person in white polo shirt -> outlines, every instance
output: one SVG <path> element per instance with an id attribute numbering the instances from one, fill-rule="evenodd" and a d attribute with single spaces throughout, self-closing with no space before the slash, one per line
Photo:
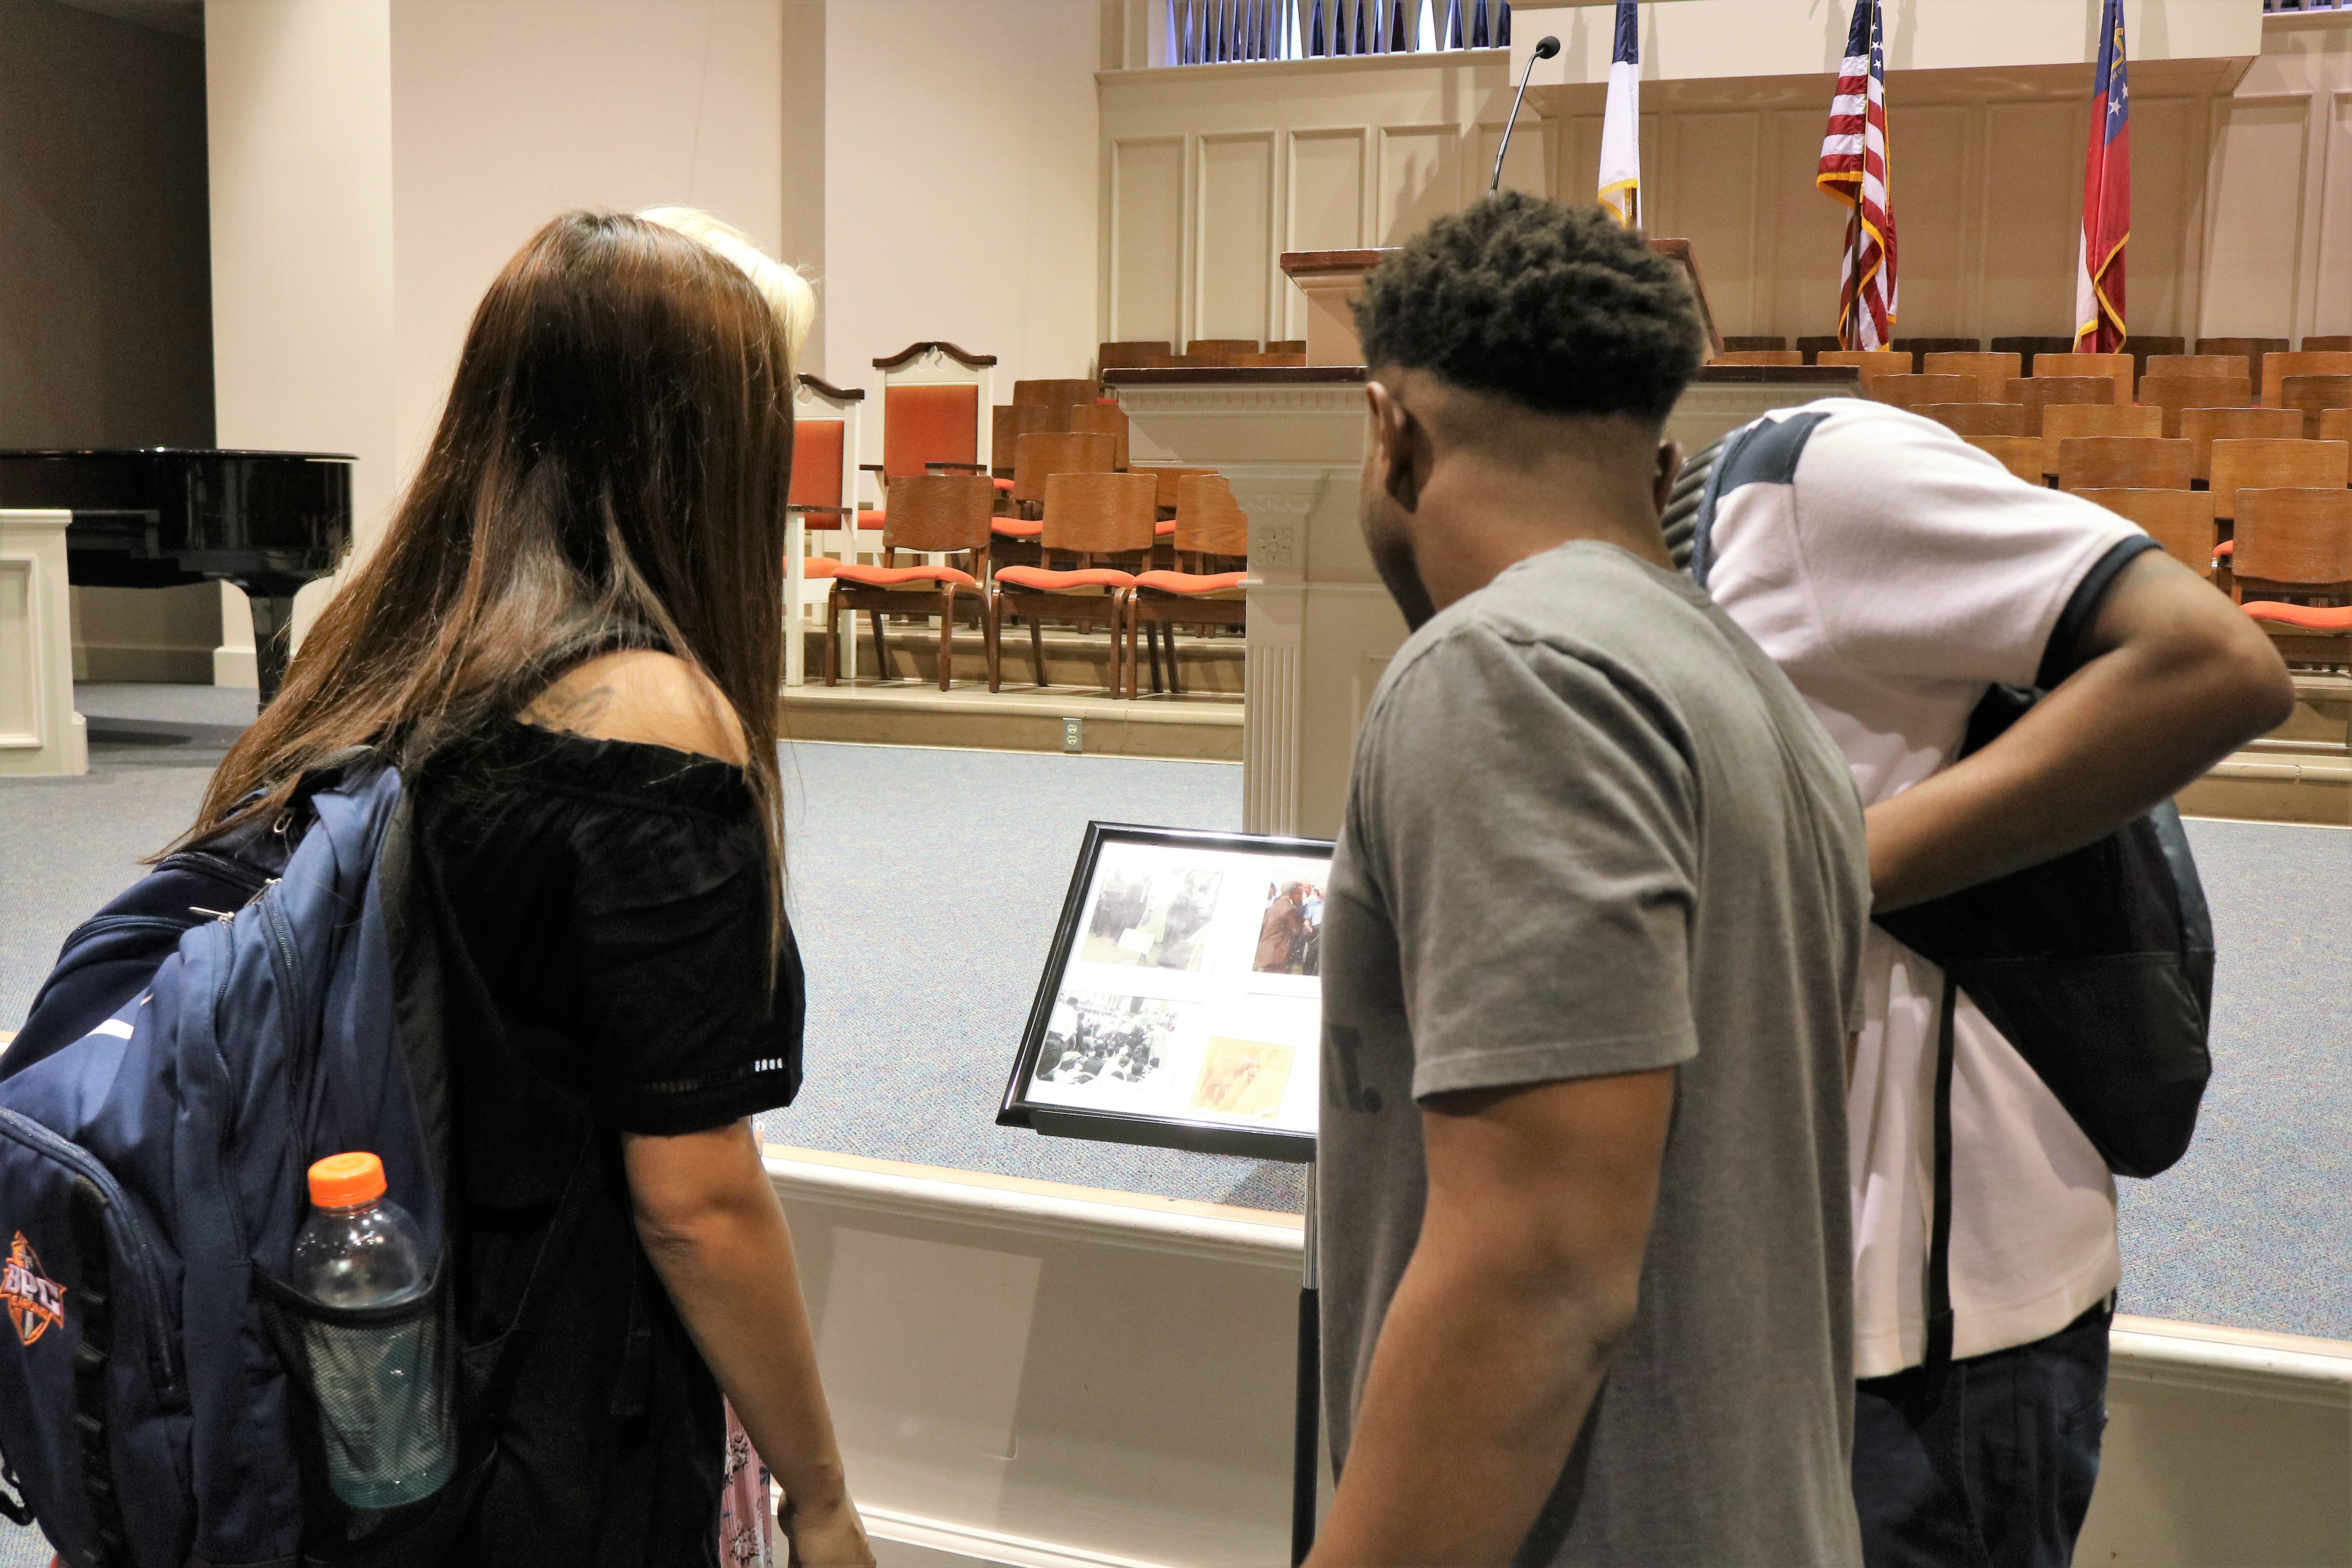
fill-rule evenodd
<path id="1" fill-rule="evenodd" d="M 1837 398 L 1773 416 L 1754 437 L 1728 445 L 1696 571 L 1718 604 L 1780 664 L 1843 751 L 1864 805 L 1874 910 L 1880 916 L 2044 860 L 2094 840 L 2166 799 L 2237 746 L 2285 720 L 2292 685 L 2264 635 L 2219 593 L 2120 516 L 2081 499 L 2024 483 L 1939 425 L 1889 405 Z M 1942 980 L 1936 969 L 1874 924 L 1863 972 L 1866 1008 L 1849 1091 L 1857 1393 L 1854 1484 L 1866 1557 L 1871 1565 L 2065 1565 L 2090 1500 L 2105 1415 L 2106 1331 L 2120 1273 L 2114 1184 L 2103 1157 L 2024 1059 L 1961 993 L 1955 1016 L 1949 1263 L 1954 1368 L 1939 1388 L 1925 1373 L 1932 1087 Z M 1958 762 L 1969 718 L 1993 682 L 2050 692 L 2002 736 Z"/>

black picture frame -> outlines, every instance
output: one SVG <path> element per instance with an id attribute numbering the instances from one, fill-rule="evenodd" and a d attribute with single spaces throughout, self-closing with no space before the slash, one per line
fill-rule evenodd
<path id="1" fill-rule="evenodd" d="M 1027 1128 L 1045 1135 L 1302 1163 L 1315 1159 L 1315 1135 L 1287 1129 L 1238 1125 L 1213 1120 L 1094 1110 L 1038 1101 L 1028 1097 L 1057 999 L 1063 992 L 1086 916 L 1087 902 L 1103 854 L 1111 846 L 1133 844 L 1262 855 L 1269 858 L 1329 858 L 1335 846 L 1325 840 L 1090 821 L 1087 827 L 1054 937 L 995 1120 L 999 1126 Z M 1308 1052 L 1305 1058 L 1308 1071 L 1319 1070 L 1319 1053 Z"/>

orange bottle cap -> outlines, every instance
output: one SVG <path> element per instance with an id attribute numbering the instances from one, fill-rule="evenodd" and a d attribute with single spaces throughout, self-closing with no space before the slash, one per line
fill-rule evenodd
<path id="1" fill-rule="evenodd" d="M 348 1208 L 369 1203 L 383 1195 L 388 1188 L 379 1157 L 372 1152 L 356 1152 L 335 1154 L 314 1163 L 309 1169 L 309 1188 L 313 1205 L 323 1208 Z"/>

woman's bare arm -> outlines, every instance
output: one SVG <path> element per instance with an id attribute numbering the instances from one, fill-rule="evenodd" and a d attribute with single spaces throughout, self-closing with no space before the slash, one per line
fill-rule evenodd
<path id="1" fill-rule="evenodd" d="M 639 1237 L 692 1337 L 787 1496 L 783 1520 L 798 1561 L 814 1568 L 872 1563 L 872 1552 L 846 1489 L 842 1463 L 817 1367 L 814 1339 L 801 1290 L 786 1218 L 766 1174 L 751 1123 L 741 1121 L 718 1130 L 674 1137 L 627 1136 L 623 1152 Z"/>

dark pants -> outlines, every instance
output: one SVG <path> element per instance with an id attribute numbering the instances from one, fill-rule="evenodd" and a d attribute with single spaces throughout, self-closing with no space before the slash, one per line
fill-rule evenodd
<path id="1" fill-rule="evenodd" d="M 1853 1485 L 1868 1568 L 2066 1568 L 2090 1502 L 2105 1426 L 2110 1304 L 2103 1302 L 2057 1333 L 2035 1342 L 1955 1363 L 1944 1398 L 1934 1398 L 1921 1367 L 1857 1384 Z"/>

